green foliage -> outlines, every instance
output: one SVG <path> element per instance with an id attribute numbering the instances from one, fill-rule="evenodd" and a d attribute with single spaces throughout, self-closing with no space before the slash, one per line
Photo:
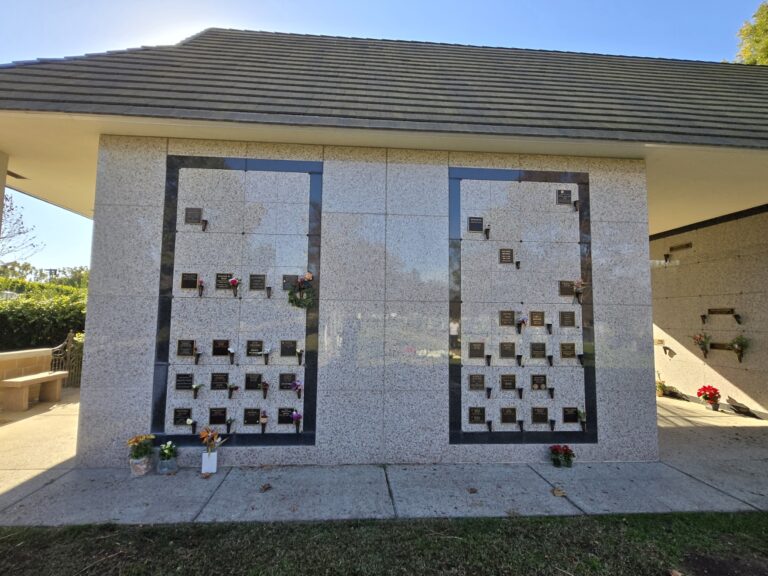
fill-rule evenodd
<path id="1" fill-rule="evenodd" d="M 9 291 L 24 295 L 28 297 L 50 297 L 58 295 L 77 295 L 86 293 L 80 288 L 66 285 L 38 282 L 34 282 L 19 278 L 14 278 L 0 277 L 0 291 Z"/>
<path id="2" fill-rule="evenodd" d="M 86 291 L 71 288 L 72 294 L 46 294 L 34 293 L 12 300 L 0 300 L 0 351 L 7 351 L 23 349 L 55 346 L 62 343 L 70 330 L 80 332 L 85 329 Z M 60 289 L 70 287 L 56 287 Z"/>
<path id="3" fill-rule="evenodd" d="M 761 3 L 753 16 L 752 20 L 745 22 L 738 34 L 740 39 L 739 51 L 737 60 L 741 63 L 755 65 L 768 65 L 768 1 Z"/>

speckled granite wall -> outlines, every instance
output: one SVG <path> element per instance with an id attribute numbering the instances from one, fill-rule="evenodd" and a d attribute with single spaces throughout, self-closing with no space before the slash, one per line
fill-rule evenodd
<path id="1" fill-rule="evenodd" d="M 448 166 L 585 172 L 590 182 L 598 443 L 578 445 L 577 456 L 584 460 L 640 460 L 656 458 L 657 448 L 653 380 L 650 285 L 644 164 L 640 161 L 227 142 L 196 141 L 104 136 L 100 152 L 79 441 L 79 462 L 86 466 L 124 465 L 126 438 L 150 428 L 166 154 L 323 161 L 323 185 L 320 319 L 319 323 L 316 442 L 314 446 L 232 447 L 221 451 L 222 464 L 396 462 L 540 461 L 546 458 L 546 444 L 450 444 L 448 424 L 449 215 Z M 203 274 L 222 272 L 218 254 L 196 253 L 188 258 Z M 181 463 L 197 464 L 197 450 L 186 448 Z M 222 205 L 221 218 L 240 218 Z M 181 245 L 176 257 L 186 258 Z M 241 263 L 241 278 L 249 275 Z"/>
<path id="2" fill-rule="evenodd" d="M 713 385 L 721 391 L 721 406 L 733 405 L 750 409 L 768 416 L 768 329 L 768 213 L 763 213 L 651 241 L 653 303 L 656 370 L 666 383 L 693 397 L 702 385 Z M 706 359 L 691 338 L 700 332 L 708 333 L 714 344 L 727 344 L 738 335 L 745 335 L 751 342 L 740 364 L 734 351 L 711 349 Z M 732 309 L 739 317 L 741 324 L 731 314 L 708 314 L 710 309 Z M 669 254 L 669 263 L 664 262 L 664 254 Z M 706 322 L 702 323 L 701 316 L 707 314 Z"/>

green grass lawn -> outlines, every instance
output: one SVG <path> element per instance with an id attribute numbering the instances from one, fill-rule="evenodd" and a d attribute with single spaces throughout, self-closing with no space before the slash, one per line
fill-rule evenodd
<path id="1" fill-rule="evenodd" d="M 265 574 L 315 575 L 324 574 L 464 574 L 579 575 L 665 575 L 675 568 L 687 576 L 697 574 L 742 574 L 746 576 L 768 575 L 768 513 L 686 514 L 566 518 L 560 517 L 406 521 L 366 521 L 313 523 L 122 526 L 109 525 L 56 528 L 0 528 L 0 574 L 11 576 L 24 574 L 64 576 L 106 574 L 137 575 L 151 574 L 214 575 Z M 707 566 L 706 573 L 696 566 Z"/>

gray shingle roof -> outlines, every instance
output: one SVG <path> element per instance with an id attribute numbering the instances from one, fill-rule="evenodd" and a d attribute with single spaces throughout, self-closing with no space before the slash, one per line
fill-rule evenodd
<path id="1" fill-rule="evenodd" d="M 61 59 L 18 63 L 0 67 L 0 109 L 48 111 L 299 125 L 611 140 L 768 148 L 768 67 L 575 53 L 386 40 L 374 40 L 218 29 L 208 29 L 177 45 L 136 49 Z"/>

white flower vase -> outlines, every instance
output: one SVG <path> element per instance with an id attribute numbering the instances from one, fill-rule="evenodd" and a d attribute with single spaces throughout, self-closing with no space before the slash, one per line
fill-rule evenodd
<path id="1" fill-rule="evenodd" d="M 217 452 L 210 452 L 204 451 L 202 454 L 202 468 L 201 470 L 203 474 L 212 474 L 217 472 Z"/>

